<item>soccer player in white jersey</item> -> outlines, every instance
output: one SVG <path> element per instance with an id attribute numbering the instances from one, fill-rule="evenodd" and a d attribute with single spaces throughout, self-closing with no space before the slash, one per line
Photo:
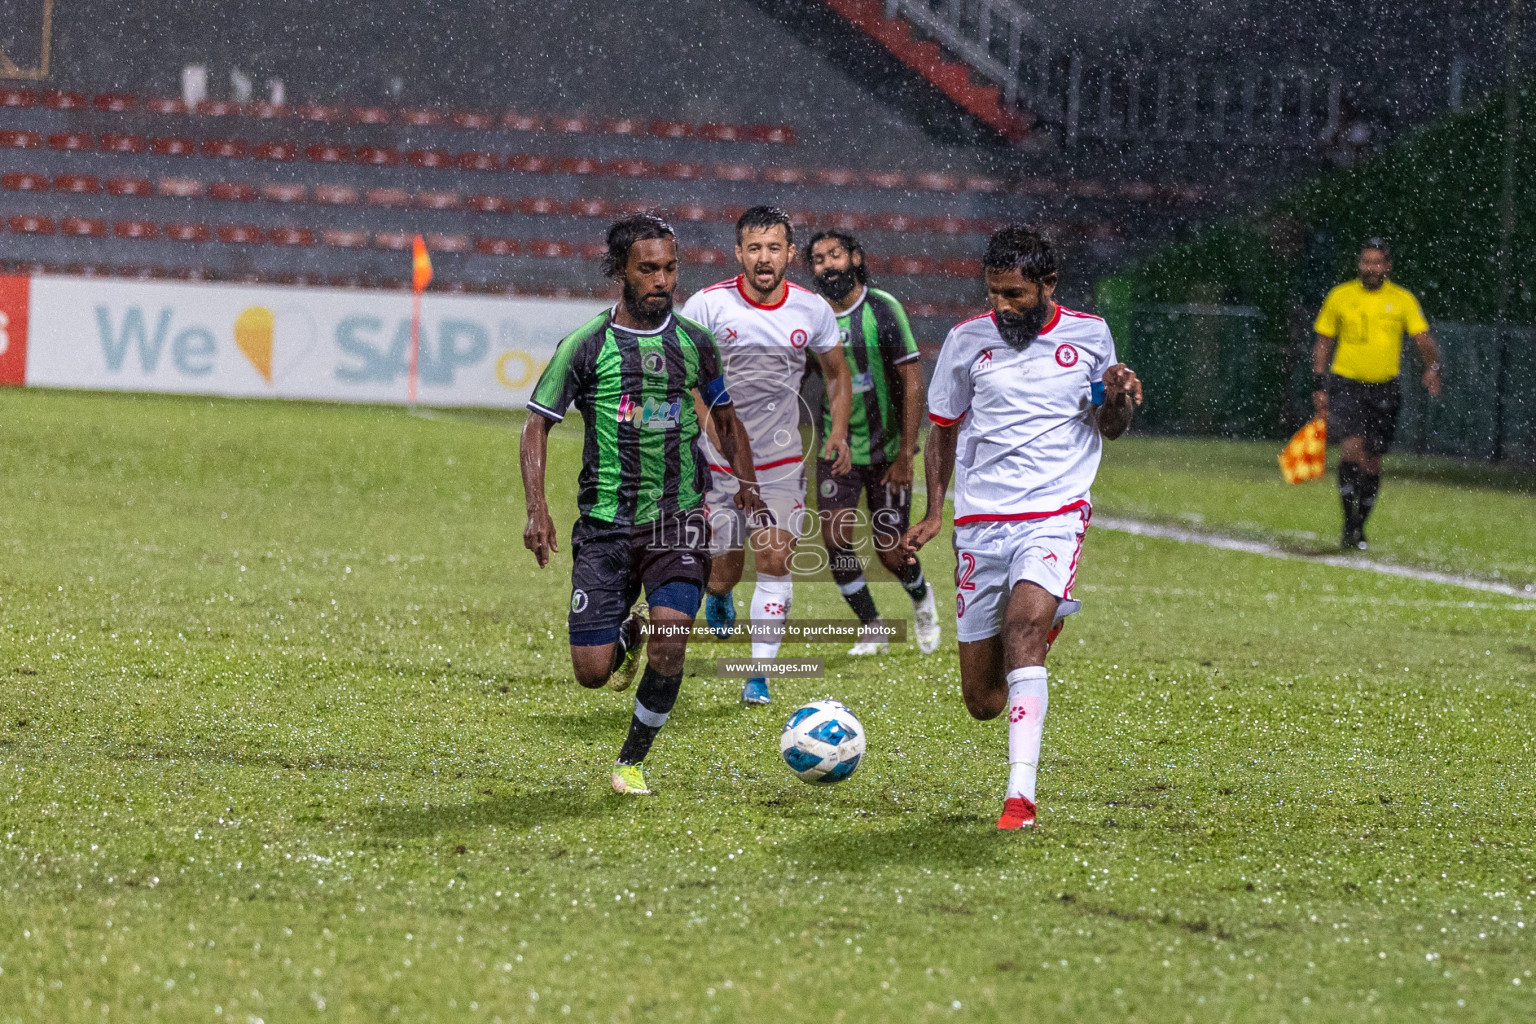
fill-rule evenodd
<path id="1" fill-rule="evenodd" d="M 776 658 L 792 602 L 791 555 L 816 518 L 805 508 L 806 484 L 799 426 L 802 406 L 799 390 L 808 350 L 816 356 L 827 384 L 832 423 L 821 454 L 839 475 L 848 473 L 851 463 L 847 437 L 852 383 L 833 310 L 824 298 L 785 279 L 795 253 L 789 216 L 774 207 L 758 206 L 747 210 L 737 222 L 735 254 L 743 273 L 695 293 L 684 306 L 683 315 L 706 326 L 715 337 L 725 367 L 724 378 L 750 442 L 761 497 L 767 511 L 765 519 L 747 523 L 733 500 L 739 485 L 728 464 L 711 442 L 704 446 L 712 476 L 707 502 L 712 532 L 712 566 L 705 602 L 706 621 L 722 634 L 736 621 L 732 590 L 742 576 L 747 525 L 750 529 L 756 579 L 749 617 L 755 628 L 751 646 L 753 660 Z M 770 703 L 766 676 L 747 679 L 741 701 L 752 706 Z"/>
<path id="2" fill-rule="evenodd" d="M 999 829 L 1016 829 L 1035 824 L 1036 773 L 1047 705 L 1046 655 L 1065 617 L 1081 606 L 1071 597 L 1091 508 L 1089 491 L 1099 464 L 1103 440 L 1123 435 L 1143 394 L 1136 373 L 1117 361 L 1111 334 L 1102 318 L 1069 310 L 1054 303 L 1058 260 L 1049 242 L 1030 228 L 1009 225 L 991 236 L 982 264 L 992 312 L 956 325 L 944 341 L 928 392 L 931 429 L 925 457 L 927 512 L 903 539 L 912 554 L 940 532 L 951 471 L 955 473 L 956 610 L 963 698 L 974 719 L 989 720 L 1008 710 L 1009 779 Z"/>

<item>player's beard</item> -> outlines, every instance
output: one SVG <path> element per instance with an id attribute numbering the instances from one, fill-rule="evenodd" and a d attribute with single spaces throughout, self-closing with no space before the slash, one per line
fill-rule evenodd
<path id="1" fill-rule="evenodd" d="M 627 311 L 634 320 L 648 328 L 659 327 L 672 311 L 673 301 L 671 294 L 662 295 L 651 294 L 642 298 L 635 293 L 627 281 L 623 285 L 622 300 Z"/>
<path id="2" fill-rule="evenodd" d="M 1050 303 L 1041 302 L 1022 313 L 1007 311 L 994 312 L 994 317 L 999 334 L 1008 346 L 1014 350 L 1021 351 L 1025 348 L 1037 337 L 1045 325 L 1050 313 Z"/>
<path id="3" fill-rule="evenodd" d="M 842 301 L 858 284 L 856 273 L 852 269 L 844 270 L 828 269 L 814 276 L 814 282 L 817 290 L 825 297 L 833 301 Z"/>

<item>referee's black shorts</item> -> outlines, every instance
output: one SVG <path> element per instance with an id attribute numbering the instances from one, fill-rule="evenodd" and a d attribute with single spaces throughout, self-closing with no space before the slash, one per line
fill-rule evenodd
<path id="1" fill-rule="evenodd" d="M 1361 437 L 1367 454 L 1380 455 L 1387 453 L 1394 439 L 1401 398 L 1398 379 L 1375 383 L 1361 382 L 1330 373 L 1327 382 L 1330 438 L 1341 441 L 1348 437 Z"/>

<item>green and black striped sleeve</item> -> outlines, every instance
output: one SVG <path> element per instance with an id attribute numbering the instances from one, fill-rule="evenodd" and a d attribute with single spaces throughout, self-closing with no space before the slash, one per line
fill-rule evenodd
<path id="1" fill-rule="evenodd" d="M 919 358 L 919 352 L 904 308 L 896 298 L 883 290 L 870 288 L 869 299 L 876 320 L 878 343 L 882 357 L 890 366 L 899 365 Z"/>
<path id="2" fill-rule="evenodd" d="M 592 357 L 596 347 L 590 342 L 602 339 L 611 312 L 605 310 L 561 341 L 554 355 L 544 369 L 527 404 L 528 409 L 555 422 L 560 422 L 579 393 L 583 383 L 591 379 Z"/>

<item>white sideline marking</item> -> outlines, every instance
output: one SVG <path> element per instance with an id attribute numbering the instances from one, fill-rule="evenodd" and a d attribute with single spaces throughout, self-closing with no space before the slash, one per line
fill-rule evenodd
<path id="1" fill-rule="evenodd" d="M 1278 559 L 1322 564 L 1333 567 L 1367 571 L 1392 576 L 1516 597 L 1536 597 L 1536 585 L 1518 586 L 1432 570 L 1376 561 L 1364 557 L 1347 555 L 1305 555 L 1287 551 L 1268 543 L 1194 531 L 1177 527 L 1109 516 L 1095 515 L 1092 520 L 1092 526 L 1131 534 L 1259 555 Z"/>

